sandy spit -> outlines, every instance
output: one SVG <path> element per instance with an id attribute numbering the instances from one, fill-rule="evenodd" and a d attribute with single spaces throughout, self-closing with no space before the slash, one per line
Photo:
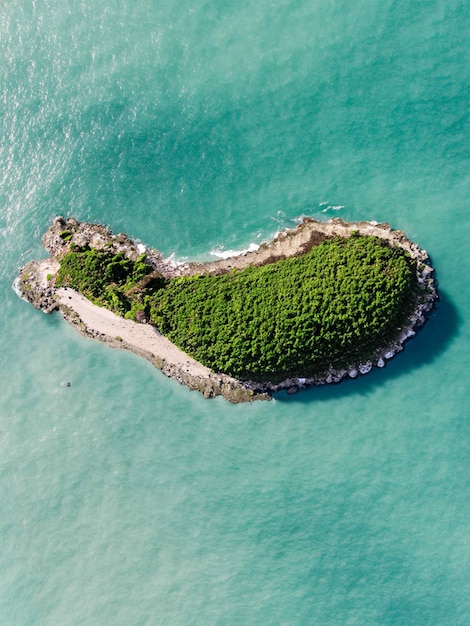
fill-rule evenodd
<path id="1" fill-rule="evenodd" d="M 133 348 L 137 352 L 148 352 L 158 356 L 163 360 L 185 368 L 194 377 L 200 376 L 207 377 L 212 371 L 193 359 L 164 337 L 150 324 L 143 324 L 118 316 L 109 310 L 94 304 L 76 291 L 69 288 L 60 288 L 55 291 L 60 305 L 73 310 L 91 334 L 96 335 L 103 335 L 112 340 L 123 344 L 123 347 Z"/>

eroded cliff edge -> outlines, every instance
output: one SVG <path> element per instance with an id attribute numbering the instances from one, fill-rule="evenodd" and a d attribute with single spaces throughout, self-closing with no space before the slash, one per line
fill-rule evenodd
<path id="1" fill-rule="evenodd" d="M 130 239 L 124 234 L 113 235 L 106 226 L 57 217 L 41 240 L 50 257 L 39 261 L 31 261 L 21 269 L 15 287 L 21 296 L 46 313 L 59 309 L 67 321 L 85 335 L 102 341 L 113 347 L 124 348 L 146 358 L 166 375 L 210 398 L 221 395 L 232 402 L 243 402 L 258 399 L 268 399 L 275 393 L 285 389 L 289 394 L 314 385 L 334 383 L 368 373 L 374 366 L 381 367 L 398 352 L 403 349 L 403 345 L 424 324 L 438 297 L 433 271 L 427 252 L 406 237 L 404 232 L 391 229 L 390 225 L 371 222 L 345 222 L 337 217 L 324 223 L 307 217 L 296 227 L 279 233 L 271 242 L 261 244 L 258 250 L 226 259 L 204 263 L 190 262 L 178 265 L 164 259 L 160 252 Z M 373 359 L 351 365 L 346 369 L 329 369 L 321 374 L 308 378 L 289 378 L 279 383 L 241 381 L 226 375 L 214 372 L 199 363 L 151 330 L 151 326 L 126 320 L 90 303 L 71 290 L 54 288 L 54 278 L 60 266 L 60 261 L 73 245 L 81 247 L 86 246 L 115 254 L 122 253 L 133 262 L 145 251 L 147 260 L 159 274 L 167 278 L 205 274 L 215 275 L 254 265 L 262 265 L 289 257 L 303 254 L 322 241 L 335 236 L 347 237 L 354 233 L 377 236 L 402 248 L 416 261 L 417 280 L 419 292 L 414 310 L 394 341 L 376 354 Z M 110 316 L 107 323 L 103 317 Z"/>

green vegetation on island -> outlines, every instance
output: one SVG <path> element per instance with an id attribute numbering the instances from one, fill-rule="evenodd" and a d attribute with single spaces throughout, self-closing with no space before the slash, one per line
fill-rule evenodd
<path id="1" fill-rule="evenodd" d="M 363 236 L 355 233 L 350 237 L 337 237 L 325 240 L 305 254 L 216 276 L 204 275 L 170 279 L 161 277 L 142 255 L 136 262 L 104 251 L 74 247 L 63 257 L 55 286 L 70 286 L 96 303 L 111 309 L 117 314 L 141 321 L 146 319 L 171 341 L 195 359 L 214 370 L 226 373 L 243 380 L 278 381 L 293 376 L 311 376 L 325 371 L 330 365 L 337 368 L 367 360 L 395 340 L 416 305 L 418 295 L 415 261 L 400 247 L 390 247 L 386 241 L 374 236 Z"/>

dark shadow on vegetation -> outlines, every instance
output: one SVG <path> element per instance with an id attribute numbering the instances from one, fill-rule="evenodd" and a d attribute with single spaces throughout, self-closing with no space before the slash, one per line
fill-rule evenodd
<path id="1" fill-rule="evenodd" d="M 447 349 L 453 339 L 458 335 L 462 320 L 460 314 L 447 293 L 439 290 L 439 300 L 434 310 L 422 329 L 418 331 L 417 335 L 407 342 L 404 347 L 404 351 L 396 355 L 383 369 L 375 368 L 367 375 L 354 379 L 347 379 L 337 384 L 321 386 L 302 391 L 292 397 L 284 392 L 274 395 L 278 401 L 299 402 L 315 402 L 329 400 L 333 398 L 343 398 L 355 394 L 365 395 L 384 384 L 387 380 L 396 379 L 411 372 L 436 361 Z"/>

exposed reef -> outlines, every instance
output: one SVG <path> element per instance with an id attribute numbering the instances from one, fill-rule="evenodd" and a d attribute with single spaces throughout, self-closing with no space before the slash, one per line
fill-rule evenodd
<path id="1" fill-rule="evenodd" d="M 272 241 L 261 244 L 257 250 L 225 259 L 203 263 L 192 262 L 176 264 L 164 259 L 160 252 L 130 239 L 124 234 L 114 235 L 106 226 L 57 217 L 42 238 L 43 244 L 50 257 L 40 261 L 31 261 L 20 270 L 14 286 L 19 295 L 47 314 L 59 309 L 65 319 L 84 335 L 100 340 L 113 347 L 124 348 L 142 356 L 168 376 L 208 397 L 222 396 L 232 402 L 244 402 L 256 399 L 270 399 L 273 394 L 283 390 L 290 394 L 315 385 L 334 383 L 368 373 L 375 366 L 381 368 L 402 349 L 404 344 L 424 324 L 438 297 L 433 271 L 427 252 L 406 237 L 404 232 L 392 229 L 389 225 L 372 222 L 345 222 L 337 217 L 324 223 L 307 217 L 296 227 L 279 233 Z M 213 371 L 191 358 L 155 331 L 150 324 L 142 324 L 121 318 L 111 312 L 96 306 L 72 290 L 65 288 L 56 288 L 54 282 L 62 257 L 74 246 L 92 248 L 122 255 L 135 262 L 145 251 L 146 259 L 155 274 L 168 278 L 206 274 L 216 275 L 251 266 L 259 266 L 290 257 L 305 254 L 314 246 L 329 238 L 350 236 L 353 232 L 370 236 L 377 236 L 405 250 L 416 262 L 418 293 L 415 307 L 406 324 L 400 328 L 395 340 L 375 354 L 373 358 L 338 369 L 332 367 L 316 376 L 289 378 L 279 383 L 244 381 Z"/>

